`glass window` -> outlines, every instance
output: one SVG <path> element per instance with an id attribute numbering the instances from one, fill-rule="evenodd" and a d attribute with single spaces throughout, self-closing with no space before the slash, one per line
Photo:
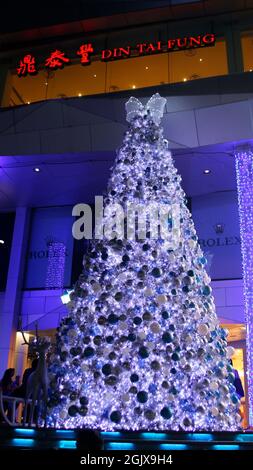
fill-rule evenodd
<path id="1" fill-rule="evenodd" d="M 106 64 L 100 61 L 93 61 L 89 66 L 82 66 L 80 63 L 66 66 L 62 69 L 53 71 L 43 70 L 34 76 L 28 75 L 25 77 L 18 77 L 15 70 L 9 73 L 5 89 L 3 101 L 3 106 L 14 106 L 49 99 L 76 96 L 90 95 L 105 92 L 105 76 Z"/>
<path id="2" fill-rule="evenodd" d="M 208 77 L 222 75 L 226 75 L 228 72 L 225 40 L 216 41 L 215 46 L 190 49 L 169 53 L 169 81 L 172 83 L 185 81 Z"/>
<path id="3" fill-rule="evenodd" d="M 35 76 L 18 77 L 15 71 L 10 72 L 7 80 L 3 102 L 2 106 L 14 106 L 49 99 L 90 95 L 101 93 L 142 88 L 214 76 L 228 74 L 225 40 L 218 40 L 214 46 L 197 48 L 165 53 L 159 53 L 130 58 L 124 58 L 112 61 L 102 62 L 99 57 L 93 58 L 90 65 L 82 66 L 78 60 L 71 65 L 67 65 L 63 68 L 54 71 L 42 70 Z"/>
<path id="4" fill-rule="evenodd" d="M 243 57 L 244 71 L 253 71 L 253 31 L 247 31 L 249 32 L 244 32 L 241 37 L 242 49 Z"/>
<path id="5" fill-rule="evenodd" d="M 119 60 L 112 62 L 108 62 L 107 67 L 107 82 L 106 91 L 110 92 L 135 88 L 140 88 L 158 85 L 168 83 L 168 53 L 146 56 L 136 58 Z"/>

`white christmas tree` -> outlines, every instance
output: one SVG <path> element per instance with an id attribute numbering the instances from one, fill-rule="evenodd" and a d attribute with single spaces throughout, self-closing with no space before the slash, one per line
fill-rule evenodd
<path id="1" fill-rule="evenodd" d="M 175 231 L 175 236 L 181 236 L 174 248 L 168 246 L 168 241 L 161 236 L 153 239 L 149 231 L 145 240 L 132 236 L 136 234 L 135 226 L 130 226 L 131 237 L 120 237 L 116 230 L 114 239 L 93 240 L 84 260 L 84 268 L 72 295 L 72 307 L 69 316 L 63 320 L 58 330 L 56 341 L 56 350 L 51 359 L 50 373 L 51 387 L 48 425 L 68 428 L 83 427 L 107 430 L 123 429 L 170 430 L 237 430 L 240 426 L 239 403 L 234 384 L 233 369 L 229 362 L 231 351 L 227 346 L 226 331 L 219 326 L 210 285 L 210 279 L 205 270 L 206 261 L 199 246 L 191 215 L 186 204 L 186 196 L 180 185 L 181 179 L 177 172 L 160 124 L 166 100 L 155 94 L 144 107 L 136 98 L 130 98 L 126 105 L 129 127 L 117 156 L 108 187 L 105 209 L 116 203 L 125 209 L 130 202 L 145 206 L 149 204 L 169 204 L 179 208 L 179 232 Z M 168 217 L 168 227 L 173 235 L 173 221 Z M 112 216 L 108 209 L 105 219 Z"/>

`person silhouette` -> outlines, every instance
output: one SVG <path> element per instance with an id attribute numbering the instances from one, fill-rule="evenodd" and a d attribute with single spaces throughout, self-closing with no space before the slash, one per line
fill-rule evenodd
<path id="1" fill-rule="evenodd" d="M 11 396 L 15 388 L 15 384 L 13 380 L 13 378 L 15 373 L 15 369 L 14 368 L 10 368 L 5 371 L 3 376 L 0 382 L 0 388 L 1 386 L 3 396 Z M 10 420 L 11 418 L 11 412 L 12 408 L 11 403 L 5 401 L 3 407 L 4 405 L 4 409 L 5 413 L 7 410 L 7 416 Z"/>
<path id="2" fill-rule="evenodd" d="M 230 364 L 231 364 L 233 368 L 233 372 L 235 376 L 234 385 L 236 389 L 236 392 L 240 400 L 245 396 L 243 387 L 241 379 L 237 370 L 237 369 L 234 368 L 232 359 L 230 359 Z"/>
<path id="3" fill-rule="evenodd" d="M 29 376 L 36 370 L 38 364 L 38 360 L 36 357 L 32 362 L 31 367 L 25 369 L 22 379 L 22 382 L 20 386 L 15 391 L 15 395 L 16 397 L 25 398 L 27 384 Z"/>

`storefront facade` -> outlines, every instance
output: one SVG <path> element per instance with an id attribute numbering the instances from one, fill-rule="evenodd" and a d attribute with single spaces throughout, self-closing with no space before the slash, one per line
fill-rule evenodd
<path id="1" fill-rule="evenodd" d="M 1 216 L 8 218 L 9 233 L 1 234 L 1 238 L 6 238 L 9 252 L 5 256 L 5 279 L 1 281 L 0 309 L 1 315 L 1 371 L 12 364 L 21 372 L 26 360 L 26 351 L 17 332 L 17 320 L 21 318 L 24 329 L 33 333 L 36 320 L 41 331 L 54 331 L 66 310 L 60 299 L 65 288 L 70 289 L 82 267 L 80 263 L 74 266 L 80 255 L 77 247 L 71 244 L 68 238 L 71 228 L 71 207 L 80 200 L 92 203 L 94 196 L 105 190 L 115 150 L 121 143 L 125 128 L 124 103 L 132 94 L 145 100 L 157 91 L 168 99 L 164 122 L 165 134 L 171 144 L 172 151 L 193 161 L 195 151 L 200 157 L 195 163 L 201 167 L 201 175 L 207 166 L 219 155 L 233 156 L 232 163 L 221 163 L 221 171 L 233 172 L 234 156 L 245 152 L 249 156 L 252 143 L 253 82 L 252 29 L 253 2 L 248 2 L 247 9 L 240 7 L 239 2 L 228 10 L 221 4 L 212 10 L 209 1 L 203 11 L 203 2 L 191 2 L 183 5 L 178 4 L 168 10 L 163 8 L 141 12 L 124 12 L 101 23 L 101 18 L 84 20 L 83 24 L 69 23 L 62 28 L 43 28 L 30 40 L 28 31 L 9 35 L 9 43 L 1 53 L 3 61 L 1 68 L 2 109 L 0 113 L 1 183 Z M 245 370 L 245 389 L 247 393 L 246 366 L 246 337 L 248 352 L 251 348 L 249 337 L 252 331 L 250 305 L 244 307 L 242 270 L 235 268 L 235 272 L 212 277 L 218 315 L 222 324 L 230 326 L 230 341 L 238 349 L 238 363 L 243 375 Z M 60 240 L 67 248 L 66 269 L 60 286 L 48 278 L 48 266 L 54 262 L 50 257 L 50 246 Z M 219 217 L 213 222 L 215 226 L 214 235 L 207 234 L 202 243 L 211 248 L 216 243 L 231 245 L 244 236 L 240 230 L 238 216 L 237 229 L 224 234 L 228 239 L 217 242 L 223 228 Z M 236 178 L 234 173 L 234 181 L 211 186 L 209 192 L 235 190 Z M 68 234 L 57 233 L 48 220 L 58 220 Z M 192 181 L 189 192 L 194 213 L 195 196 Z M 40 241 L 37 231 L 46 224 L 47 228 Z M 244 291 L 251 292 L 251 280 L 248 275 Z M 247 253 L 247 271 L 252 263 L 252 253 Z M 236 185 L 242 189 L 239 165 Z M 217 179 L 222 177 L 217 168 L 212 170 Z M 68 169 L 58 175 L 57 165 Z M 243 186 L 247 185 L 249 175 L 245 175 Z M 83 172 L 84 189 L 79 176 Z M 242 201 L 242 214 L 245 210 L 246 202 Z M 249 422 L 246 410 L 245 426 Z M 249 368 L 252 360 L 248 353 Z"/>

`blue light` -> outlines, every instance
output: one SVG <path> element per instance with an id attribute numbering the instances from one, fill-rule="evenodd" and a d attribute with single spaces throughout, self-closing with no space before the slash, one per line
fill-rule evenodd
<path id="1" fill-rule="evenodd" d="M 16 438 L 15 438 L 11 440 L 12 444 L 17 447 L 32 447 L 34 445 L 35 441 L 34 439 Z"/>
<path id="2" fill-rule="evenodd" d="M 59 443 L 59 448 L 62 449 L 76 449 L 77 446 L 77 442 L 74 440 L 60 440 Z"/>
<path id="3" fill-rule="evenodd" d="M 60 435 L 60 436 L 67 437 L 75 437 L 75 435 L 74 431 L 70 430 L 56 430 L 56 433 Z"/>
<path id="4" fill-rule="evenodd" d="M 212 448 L 214 450 L 239 450 L 239 445 L 213 445 Z"/>
<path id="5" fill-rule="evenodd" d="M 159 447 L 159 449 L 164 450 L 187 450 L 188 446 L 185 444 L 160 444 Z"/>
<path id="6" fill-rule="evenodd" d="M 187 434 L 187 439 L 191 440 L 200 441 L 211 441 L 213 440 L 213 436 L 212 434 L 202 433 L 204 434 L 193 433 L 191 434 Z"/>
<path id="7" fill-rule="evenodd" d="M 252 442 L 253 440 L 253 433 L 251 434 L 240 434 L 235 437 L 235 441 L 248 442 Z"/>
<path id="8" fill-rule="evenodd" d="M 122 435 L 122 433 L 120 432 L 101 432 L 101 436 L 105 438 L 120 438 Z"/>
<path id="9" fill-rule="evenodd" d="M 36 432 L 35 431 L 34 429 L 16 428 L 14 429 L 15 433 L 26 435 L 32 435 Z"/>
<path id="10" fill-rule="evenodd" d="M 168 435 L 164 433 L 158 433 L 144 432 L 139 435 L 144 439 L 149 440 L 168 440 Z"/>
<path id="11" fill-rule="evenodd" d="M 134 444 L 133 443 L 123 442 L 111 442 L 107 444 L 107 450 L 131 450 L 135 448 Z"/>

